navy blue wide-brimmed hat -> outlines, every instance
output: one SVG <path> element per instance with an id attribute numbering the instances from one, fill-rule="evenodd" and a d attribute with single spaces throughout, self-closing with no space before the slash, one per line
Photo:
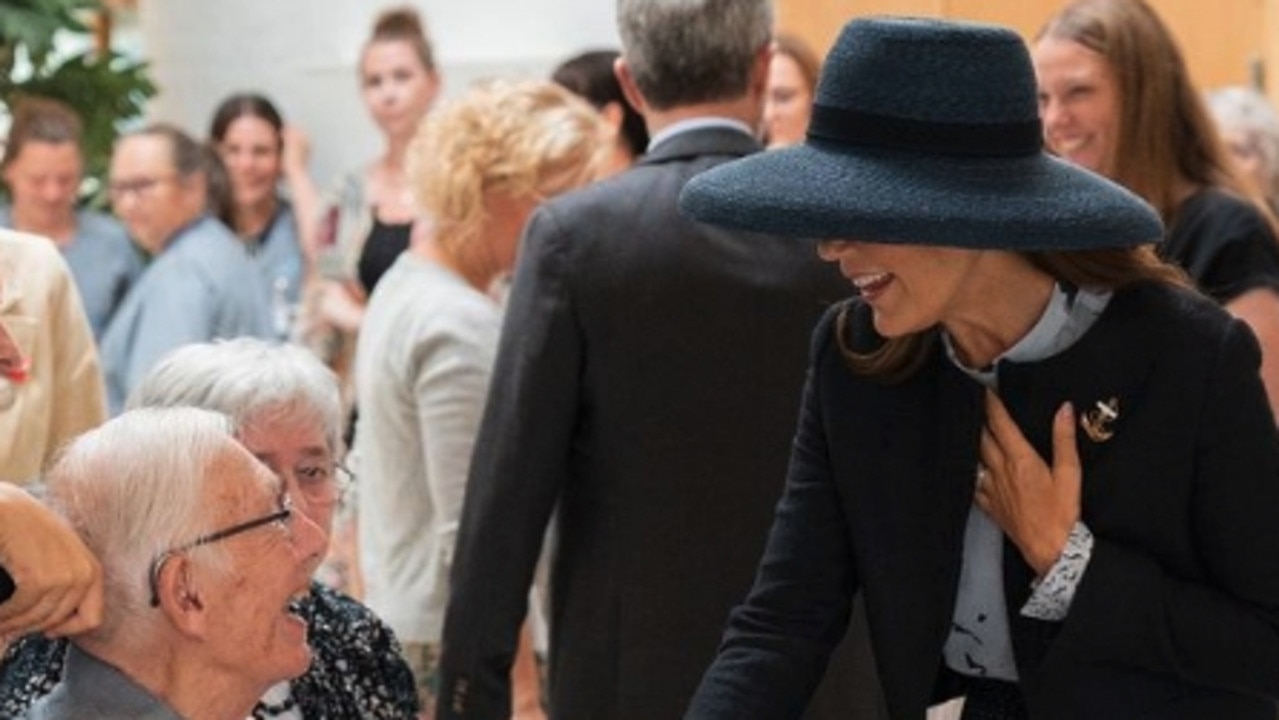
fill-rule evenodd
<path id="1" fill-rule="evenodd" d="M 846 25 L 824 64 L 805 144 L 764 152 L 719 166 L 694 177 L 680 195 L 680 210 L 690 217 L 711 224 L 791 236 L 1015 250 L 1063 250 L 1129 247 L 1159 241 L 1164 233 L 1157 213 L 1136 195 L 1100 176 L 1044 153 L 1034 73 L 1026 45 L 1016 33 L 1004 27 L 923 19 L 875 18 L 855 20 Z"/>

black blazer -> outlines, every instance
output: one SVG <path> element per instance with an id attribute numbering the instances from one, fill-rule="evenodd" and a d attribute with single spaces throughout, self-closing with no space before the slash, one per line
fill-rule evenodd
<path id="1" fill-rule="evenodd" d="M 1145 283 L 1117 293 L 1096 325 L 1069 350 L 1039 363 L 1000 365 L 1000 393 L 1022 430 L 1044 457 L 1050 457 L 1052 415 L 1066 399 L 1082 414 L 1100 401 L 1118 397 L 1121 410 L 1110 441 L 1096 442 L 1079 432 L 1083 479 L 1082 519 L 1096 536 L 1093 555 L 1064 623 L 1030 620 L 1016 613 L 1028 597 L 1033 573 L 1010 543 L 1005 543 L 1004 572 L 1015 658 L 1032 719 L 1273 719 L 1279 687 L 1279 444 L 1258 374 L 1259 346 L 1245 326 L 1196 294 Z M 847 369 L 835 344 L 834 312 L 819 326 L 788 483 L 751 596 L 732 616 L 722 647 L 686 717 L 776 720 L 797 717 L 842 623 L 853 589 L 863 589 L 884 690 L 893 718 L 921 718 L 938 695 L 941 651 L 950 629 L 983 415 L 982 387 L 955 368 L 937 342 L 925 368 L 900 385 L 878 384 Z M 878 342 L 865 305 L 850 307 L 851 336 L 863 351 Z"/>
<path id="2" fill-rule="evenodd" d="M 535 212 L 525 233 L 467 489 L 452 576 L 453 590 L 444 628 L 439 718 L 507 718 L 507 674 L 542 538 L 558 502 L 551 584 L 550 700 L 553 717 L 580 720 L 676 718 L 683 712 L 718 644 L 729 611 L 746 596 L 782 489 L 812 328 L 829 305 L 851 291 L 834 267 L 818 260 L 813 242 L 720 230 L 679 216 L 675 201 L 686 180 L 702 170 L 756 151 L 760 145 L 741 131 L 715 128 L 689 131 L 663 142 L 636 167 L 610 180 L 553 200 Z"/>

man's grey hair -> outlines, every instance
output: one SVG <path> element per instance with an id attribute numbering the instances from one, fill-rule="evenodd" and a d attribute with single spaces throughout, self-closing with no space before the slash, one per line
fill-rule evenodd
<path id="1" fill-rule="evenodd" d="M 617 0 L 617 21 L 625 59 L 640 93 L 653 109 L 664 110 L 688 105 L 737 99 L 747 92 L 753 63 L 772 38 L 774 17 L 771 0 Z"/>
<path id="2" fill-rule="evenodd" d="M 78 437 L 63 452 L 47 476 L 49 502 L 64 515 L 103 566 L 106 613 L 98 637 L 107 638 L 122 630 L 141 631 L 130 619 L 151 611 L 149 573 L 151 562 L 163 553 L 211 529 L 207 526 L 226 509 L 206 507 L 208 483 L 219 481 L 209 473 L 219 455 L 234 447 L 234 423 L 224 414 L 192 408 L 134 410 L 127 412 Z"/>
<path id="3" fill-rule="evenodd" d="M 150 371 L 129 396 L 127 407 L 150 407 L 192 406 L 225 413 L 241 428 L 279 422 L 313 424 L 321 428 L 334 456 L 340 455 L 342 416 L 340 393 L 336 376 L 310 352 L 298 346 L 275 344 L 259 339 L 245 337 L 217 342 L 189 344 L 170 352 Z"/>

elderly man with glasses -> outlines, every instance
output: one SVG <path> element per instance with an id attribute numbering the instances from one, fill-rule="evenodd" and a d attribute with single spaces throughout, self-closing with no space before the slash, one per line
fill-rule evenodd
<path id="1" fill-rule="evenodd" d="M 129 397 L 129 408 L 195 406 L 227 414 L 236 425 L 236 439 L 279 477 L 295 508 L 329 534 L 349 483 L 348 473 L 340 463 L 342 410 L 335 376 L 314 355 L 301 348 L 242 337 L 232 341 L 186 345 L 163 358 Z M 298 608 L 308 627 L 308 640 L 314 655 L 305 674 L 277 683 L 264 692 L 250 715 L 254 718 L 358 718 L 362 720 L 406 720 L 419 711 L 413 678 L 391 629 L 362 604 L 313 580 L 309 597 Z M 67 642 L 30 634 L 10 649 L 0 664 L 0 718 L 19 717 L 35 700 L 51 691 L 61 675 L 67 654 Z M 170 561 L 159 554 L 153 565 L 161 575 Z M 193 533 L 181 539 L 189 542 L 210 536 Z"/>
<path id="2" fill-rule="evenodd" d="M 150 265 L 129 291 L 104 332 L 100 344 L 111 413 L 119 412 L 128 393 L 167 351 L 188 343 L 241 336 L 272 337 L 270 292 L 242 242 L 210 213 L 212 164 L 217 162 L 205 148 L 174 126 L 159 123 L 124 137 L 118 142 L 111 161 L 109 191 L 113 209 L 137 245 L 152 258 Z"/>
<path id="3" fill-rule="evenodd" d="M 283 481 L 235 440 L 229 417 L 193 407 L 133 410 L 76 439 L 47 476 L 50 498 L 104 565 L 106 611 L 100 628 L 75 638 L 59 685 L 25 715 L 29 719 L 124 718 L 243 720 L 266 689 L 278 682 L 304 673 L 311 661 L 306 622 L 297 613 L 297 601 L 309 592 L 309 577 L 325 550 L 325 533 L 304 514 L 294 511 Z"/>

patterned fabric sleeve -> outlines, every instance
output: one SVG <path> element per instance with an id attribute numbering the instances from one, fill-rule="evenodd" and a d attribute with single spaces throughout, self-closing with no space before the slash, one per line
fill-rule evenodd
<path id="1" fill-rule="evenodd" d="M 20 718 L 32 704 L 52 691 L 60 679 L 68 643 L 65 639 L 51 640 L 38 633 L 22 637 L 7 648 L 0 663 L 0 718 Z"/>
<path id="2" fill-rule="evenodd" d="M 1082 522 L 1077 522 L 1069 534 L 1065 548 L 1057 561 L 1041 579 L 1035 583 L 1033 593 L 1020 612 L 1021 616 L 1048 621 L 1063 621 L 1067 616 L 1076 590 L 1087 568 L 1094 542 L 1093 535 Z"/>
<path id="3" fill-rule="evenodd" d="M 413 676 L 401 654 L 400 644 L 387 625 L 362 604 L 319 583 L 312 583 L 309 624 L 309 639 L 314 651 L 310 670 L 292 683 L 293 696 L 305 718 L 359 718 L 363 720 L 413 720 L 419 709 Z"/>

